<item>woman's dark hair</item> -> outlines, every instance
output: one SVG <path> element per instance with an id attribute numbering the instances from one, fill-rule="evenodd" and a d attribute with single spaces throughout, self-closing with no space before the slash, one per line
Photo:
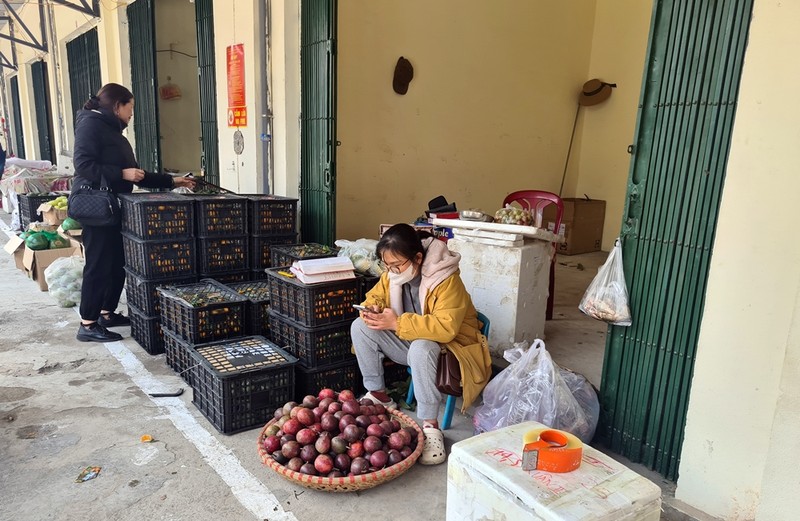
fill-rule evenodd
<path id="1" fill-rule="evenodd" d="M 416 230 L 408 224 L 400 223 L 392 226 L 383 234 L 376 247 L 376 254 L 379 259 L 383 259 L 383 253 L 387 251 L 397 254 L 407 259 L 413 259 L 418 253 L 422 254 L 422 258 L 424 262 L 425 250 L 422 244 L 421 240 L 433 236 L 426 231 Z"/>
<path id="2" fill-rule="evenodd" d="M 91 96 L 84 105 L 84 109 L 89 110 L 95 110 L 101 108 L 114 112 L 118 105 L 125 105 L 134 97 L 130 90 L 123 86 L 115 83 L 108 83 L 99 90 L 96 95 Z"/>

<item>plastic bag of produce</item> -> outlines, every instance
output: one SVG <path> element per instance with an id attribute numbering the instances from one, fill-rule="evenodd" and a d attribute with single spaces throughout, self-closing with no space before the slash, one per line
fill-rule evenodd
<path id="1" fill-rule="evenodd" d="M 350 258 L 357 272 L 368 275 L 375 276 L 380 276 L 384 270 L 383 266 L 376 254 L 377 240 L 363 238 L 355 241 L 350 241 L 342 239 L 335 241 L 335 245 L 340 248 L 338 255 Z"/>
<path id="2" fill-rule="evenodd" d="M 628 301 L 628 295 L 623 266 L 622 249 L 618 238 L 606 261 L 599 269 L 597 274 L 586 291 L 579 305 L 579 310 L 590 317 L 620 326 L 630 326 L 632 322 Z"/>
<path id="3" fill-rule="evenodd" d="M 63 257 L 56 260 L 44 270 L 45 279 L 48 285 L 49 292 L 57 301 L 61 307 L 71 307 L 80 302 L 83 270 L 85 264 L 84 259 L 78 256 L 72 256 L 70 257 Z"/>
<path id="4" fill-rule="evenodd" d="M 593 436 L 597 421 L 592 419 L 574 396 L 569 386 L 562 375 L 562 370 L 553 362 L 542 341 L 537 339 L 527 351 L 520 344 L 505 352 L 504 356 L 511 364 L 487 384 L 483 392 L 483 405 L 477 408 L 473 419 L 476 432 L 486 432 L 528 421 L 536 421 L 552 428 L 568 431 L 588 443 Z"/>

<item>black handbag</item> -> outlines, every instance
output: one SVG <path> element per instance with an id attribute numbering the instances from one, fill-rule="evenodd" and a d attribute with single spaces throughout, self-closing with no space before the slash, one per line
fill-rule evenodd
<path id="1" fill-rule="evenodd" d="M 76 220 L 84 226 L 108 227 L 118 225 L 121 221 L 121 211 L 118 198 L 110 189 L 105 178 L 101 178 L 101 189 L 95 189 L 88 185 L 82 185 L 72 190 L 68 200 L 68 216 Z"/>
<path id="2" fill-rule="evenodd" d="M 435 385 L 439 391 L 445 394 L 455 396 L 462 396 L 461 375 L 460 366 L 458 360 L 454 354 L 446 348 L 442 348 L 439 358 L 437 368 Z"/>

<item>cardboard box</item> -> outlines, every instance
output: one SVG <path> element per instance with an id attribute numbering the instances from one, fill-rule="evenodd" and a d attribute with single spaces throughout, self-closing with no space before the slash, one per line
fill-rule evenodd
<path id="1" fill-rule="evenodd" d="M 57 229 L 57 232 L 63 236 L 70 237 L 80 237 L 82 234 L 82 229 L 68 230 L 64 230 L 60 224 Z"/>
<path id="2" fill-rule="evenodd" d="M 73 246 L 65 248 L 41 250 L 31 250 L 26 245 L 23 255 L 23 265 L 25 270 L 28 274 L 29 278 L 37 282 L 41 291 L 47 291 L 48 287 L 44 275 L 44 270 L 57 259 L 63 257 L 68 257 L 74 255 L 80 255 L 79 249 Z"/>
<path id="3" fill-rule="evenodd" d="M 67 209 L 57 209 L 48 202 L 44 202 L 38 207 L 37 212 L 41 214 L 42 220 L 45 224 L 54 225 L 59 226 L 67 217 Z"/>
<path id="4" fill-rule="evenodd" d="M 602 200 L 591 200 L 583 198 L 563 198 L 564 210 L 561 225 L 561 230 L 554 230 L 556 209 L 554 205 L 549 205 L 544 209 L 542 223 L 548 230 L 564 237 L 564 242 L 556 244 L 556 253 L 566 255 L 573 255 L 601 250 L 604 224 L 606 202 Z"/>
<path id="5" fill-rule="evenodd" d="M 25 246 L 25 241 L 17 236 L 13 236 L 4 246 L 4 250 L 8 253 L 13 256 L 17 269 L 24 271 L 24 267 L 22 262 Z"/>

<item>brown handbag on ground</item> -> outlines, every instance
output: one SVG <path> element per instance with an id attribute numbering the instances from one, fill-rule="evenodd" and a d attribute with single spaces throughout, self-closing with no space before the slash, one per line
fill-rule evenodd
<path id="1" fill-rule="evenodd" d="M 458 396 L 462 396 L 461 373 L 459 363 L 455 355 L 449 350 L 443 347 L 438 362 L 435 385 L 439 391 L 447 395 Z"/>

